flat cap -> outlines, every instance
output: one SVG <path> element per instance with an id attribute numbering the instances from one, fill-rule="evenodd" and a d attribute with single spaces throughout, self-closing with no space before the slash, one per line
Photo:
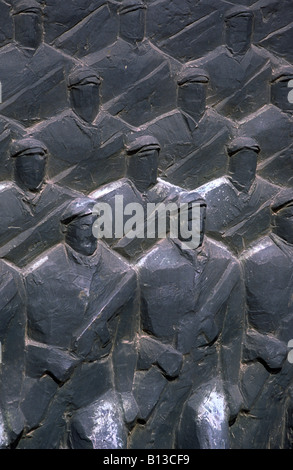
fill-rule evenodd
<path id="1" fill-rule="evenodd" d="M 274 71 L 272 75 L 272 82 L 279 81 L 287 81 L 291 79 L 293 79 L 293 66 L 289 65 L 285 66 L 283 66 Z"/>
<path id="2" fill-rule="evenodd" d="M 195 191 L 185 191 L 179 194 L 178 201 L 180 204 L 189 203 L 197 203 L 201 205 L 202 206 L 207 206 L 206 200 L 202 197 L 202 195 Z"/>
<path id="3" fill-rule="evenodd" d="M 203 69 L 198 67 L 192 66 L 184 66 L 178 76 L 177 84 L 180 86 L 188 82 L 208 83 L 209 81 L 209 74 Z"/>
<path id="4" fill-rule="evenodd" d="M 35 0 L 20 0 L 13 8 L 13 15 L 26 12 L 41 13 L 42 9 L 41 5 Z"/>
<path id="5" fill-rule="evenodd" d="M 283 208 L 287 207 L 289 205 L 293 205 L 293 190 L 288 188 L 287 188 L 283 190 L 275 197 L 275 198 L 271 207 L 272 212 L 276 213 L 277 212 Z"/>
<path id="6" fill-rule="evenodd" d="M 243 149 L 249 149 L 253 150 L 258 153 L 260 152 L 260 148 L 256 140 L 252 138 L 246 137 L 238 137 L 233 140 L 227 147 L 228 155 L 231 156 Z"/>
<path id="7" fill-rule="evenodd" d="M 156 149 L 160 150 L 160 145 L 158 141 L 154 136 L 148 135 L 141 135 L 136 137 L 132 135 L 131 135 L 127 137 L 127 141 L 125 146 L 126 150 L 129 155 L 132 154 L 136 153 L 144 149 Z"/>
<path id="8" fill-rule="evenodd" d="M 237 16 L 254 16 L 253 12 L 248 8 L 245 6 L 241 5 L 237 5 L 228 10 L 225 15 L 225 21 Z"/>
<path id="9" fill-rule="evenodd" d="M 129 12 L 134 11 L 138 9 L 145 9 L 147 8 L 145 4 L 142 0 L 124 0 L 118 10 L 118 13 L 121 14 L 125 14 Z"/>
<path id="10" fill-rule="evenodd" d="M 68 77 L 68 81 L 67 82 L 69 87 L 71 87 L 80 84 L 87 84 L 91 83 L 95 84 L 100 85 L 101 81 L 101 80 L 100 76 L 96 73 L 97 72 L 89 67 L 78 66 L 72 70 Z"/>
<path id="11" fill-rule="evenodd" d="M 96 201 L 90 198 L 84 197 L 73 200 L 69 204 L 62 215 L 60 220 L 62 224 L 67 225 L 75 219 L 84 216 L 93 214 L 93 208 L 96 203 Z"/>
<path id="12" fill-rule="evenodd" d="M 12 158 L 20 156 L 32 150 L 41 150 L 45 152 L 46 154 L 48 151 L 46 145 L 42 142 L 38 140 L 31 137 L 30 137 L 22 139 L 18 140 L 17 140 L 12 143 L 10 151 L 10 155 Z"/>

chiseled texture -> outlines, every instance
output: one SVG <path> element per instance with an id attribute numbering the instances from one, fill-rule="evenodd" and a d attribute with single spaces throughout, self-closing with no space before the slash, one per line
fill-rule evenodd
<path id="1" fill-rule="evenodd" d="M 293 449 L 293 298 L 293 106 L 288 96 L 293 84 L 293 0 L 214 0 L 0 0 L 0 304 L 0 449 Z M 200 241 L 197 248 L 182 246 L 180 235 L 162 239 L 156 229 L 152 238 L 129 238 L 131 214 L 122 212 L 126 204 L 138 204 L 145 210 L 148 204 L 176 204 L 200 202 Z M 115 212 L 117 197 L 125 201 L 117 213 L 127 230 L 97 241 L 91 229 L 96 219 L 95 204 L 107 203 Z M 146 216 L 139 230 L 146 231 Z"/>

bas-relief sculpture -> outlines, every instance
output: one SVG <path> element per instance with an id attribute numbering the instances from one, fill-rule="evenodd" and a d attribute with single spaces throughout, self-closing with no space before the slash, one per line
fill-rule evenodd
<path id="1" fill-rule="evenodd" d="M 266 232 L 270 226 L 270 214 L 269 210 L 270 202 L 280 192 L 280 187 L 272 184 L 256 175 L 258 154 L 261 150 L 254 138 L 239 137 L 231 141 L 227 149 L 229 157 L 228 176 L 217 179 L 197 189 L 206 200 L 208 205 L 207 226 L 207 231 L 216 238 L 220 237 L 234 250 L 239 253 L 261 234 Z"/>
<path id="2" fill-rule="evenodd" d="M 273 16 L 271 2 L 237 4 L 211 0 L 207 2 L 134 0 L 92 2 L 85 0 L 73 8 L 54 1 L 16 0 L 9 5 L 0 1 L 0 10 L 10 23 L 1 29 L 0 66 L 2 101 L 0 108 L 0 215 L 0 338 L 1 344 L 0 447 L 4 449 L 95 449 L 292 448 L 293 366 L 288 359 L 288 343 L 293 339 L 292 286 L 293 249 L 292 228 L 292 104 L 287 100 L 293 75 L 290 51 L 283 47 L 293 15 L 292 5 L 288 5 L 281 29 L 274 19 L 283 12 L 283 6 L 276 4 Z M 193 221 L 191 209 L 194 202 L 200 206 L 200 239 L 197 247 L 186 247 L 182 234 L 130 239 L 125 235 L 97 239 L 92 231 L 97 218 L 96 203 L 108 203 L 113 210 L 116 196 L 123 196 L 125 204 L 188 204 L 190 227 Z M 126 225 L 131 214 L 122 214 Z"/>
<path id="3" fill-rule="evenodd" d="M 240 127 L 242 135 L 255 138 L 261 147 L 260 161 L 258 167 L 258 174 L 272 182 L 292 187 L 292 146 L 293 122 L 292 118 L 293 104 L 288 101 L 288 86 L 290 81 L 293 77 L 293 71 L 292 66 L 287 65 L 277 69 L 272 78 L 271 85 L 271 95 L 270 104 L 266 105 L 241 123 Z M 271 133 L 271 123 L 274 122 L 274 131 Z"/>
<path id="4" fill-rule="evenodd" d="M 64 72 L 68 72 L 76 61 L 72 58 L 56 50 L 43 42 L 42 15 L 41 4 L 34 0 L 28 1 L 24 0 L 15 3 L 12 9 L 14 32 L 14 41 L 2 48 L 0 72 L 3 90 L 3 101 L 0 107 L 0 112 L 6 116 L 17 119 L 25 125 L 29 125 L 55 113 L 66 106 L 67 97 L 64 86 Z"/>
<path id="5" fill-rule="evenodd" d="M 138 268 L 141 302 L 141 322 L 144 335 L 134 384 L 141 420 L 147 424 L 136 427 L 131 435 L 133 447 L 141 448 L 144 442 L 148 448 L 193 448 L 229 448 L 229 422 L 236 418 L 241 406 L 241 397 L 238 379 L 243 326 L 244 304 L 244 289 L 239 262 L 220 244 L 206 238 L 204 233 L 206 204 L 197 194 L 190 194 L 183 197 L 190 202 L 198 201 L 201 207 L 201 238 L 199 247 L 195 250 L 182 250 L 179 239 L 168 239 L 161 241 L 139 261 Z M 157 374 L 157 389 L 151 394 L 151 375 L 154 380 Z M 156 358 L 154 353 L 157 348 L 159 353 Z"/>
<path id="6" fill-rule="evenodd" d="M 79 198 L 72 202 L 61 217 L 62 228 L 65 238 L 65 244 L 58 245 L 24 270 L 24 279 L 27 295 L 27 338 L 26 353 L 27 375 L 30 380 L 25 396 L 24 417 L 28 413 L 28 430 L 32 428 L 32 419 L 30 405 L 37 398 L 38 388 L 43 386 L 42 379 L 45 373 L 56 382 L 65 385 L 54 392 L 39 411 L 41 417 L 49 406 L 47 413 L 48 420 L 31 438 L 25 439 L 21 445 L 25 447 L 37 446 L 50 448 L 63 440 L 66 435 L 66 422 L 64 414 L 71 415 L 69 441 L 73 448 L 89 447 L 100 448 L 113 448 L 115 441 L 117 448 L 125 447 L 126 437 L 121 407 L 117 392 L 126 393 L 132 391 L 127 389 L 127 376 L 123 376 L 123 383 L 117 385 L 115 393 L 112 360 L 119 369 L 119 361 L 125 368 L 124 362 L 127 358 L 127 352 L 120 343 L 119 336 L 123 332 L 123 342 L 132 341 L 135 320 L 133 305 L 136 293 L 136 272 L 124 261 L 97 241 L 92 232 L 93 216 L 92 211 L 95 201 L 88 198 Z M 131 378 L 133 374 L 130 363 L 126 372 L 129 376 L 128 385 L 132 384 Z M 82 395 L 80 384 L 93 388 Z M 51 435 L 50 426 L 56 426 L 57 419 L 59 431 Z M 88 382 L 89 373 L 92 378 L 92 386 Z M 114 346 L 116 353 L 110 354 Z M 118 432 L 113 435 L 113 428 Z"/>
<path id="7" fill-rule="evenodd" d="M 238 119 L 249 114 L 268 102 L 269 90 L 269 81 L 271 74 L 271 62 L 268 54 L 265 54 L 263 50 L 258 50 L 252 43 L 253 21 L 253 13 L 250 9 L 246 9 L 239 5 L 234 7 L 225 14 L 225 45 L 218 47 L 204 58 L 200 59 L 196 62 L 207 69 L 211 76 L 210 89 L 209 104 L 214 106 L 220 112 L 234 119 Z"/>
<path id="8" fill-rule="evenodd" d="M 103 50 L 84 57 L 85 63 L 99 71 L 103 77 L 102 92 L 104 105 L 113 115 L 118 115 L 131 125 L 140 125 L 154 117 L 158 116 L 163 112 L 172 109 L 172 105 L 175 101 L 175 87 L 174 76 L 176 71 L 181 64 L 171 57 L 166 56 L 158 50 L 145 38 L 146 6 L 143 1 L 129 0 L 121 3 L 118 9 L 119 21 L 119 35 L 117 41 Z"/>
<path id="9" fill-rule="evenodd" d="M 28 132 L 34 137 L 42 140 L 50 145 L 51 157 L 48 164 L 48 172 L 49 176 L 66 186 L 83 191 L 90 191 L 91 185 L 100 185 L 123 176 L 124 172 L 124 159 L 120 156 L 123 145 L 123 134 L 127 133 L 130 129 L 125 122 L 100 109 L 100 93 L 101 79 L 93 69 L 78 65 L 70 74 L 68 78 L 68 90 L 71 107 L 58 115 L 30 128 Z M 91 181 L 89 183 L 89 173 Z"/>
<path id="10" fill-rule="evenodd" d="M 178 76 L 177 83 L 177 108 L 147 124 L 142 127 L 159 139 L 162 146 L 162 151 L 160 163 L 160 168 L 162 172 L 170 182 L 191 189 L 200 185 L 216 176 L 221 176 L 225 173 L 227 156 L 225 150 L 225 145 L 236 131 L 234 123 L 230 120 L 218 114 L 215 110 L 206 108 L 207 85 L 209 81 L 209 74 L 201 68 L 189 66 L 183 66 Z"/>
<path id="11" fill-rule="evenodd" d="M 23 266 L 47 248 L 54 245 L 60 238 L 58 227 L 58 220 L 63 209 L 70 200 L 78 196 L 78 194 L 45 180 L 47 156 L 47 147 L 40 141 L 30 138 L 25 138 L 21 140 L 16 140 L 11 147 L 11 157 L 14 161 L 14 182 L 1 183 L 1 216 L 3 223 L 0 234 L 1 244 L 1 256 L 19 266 Z"/>
<path id="12" fill-rule="evenodd" d="M 239 439 L 238 445 L 245 447 L 253 447 L 253 441 L 257 441 L 263 435 L 270 448 L 280 448 L 285 438 L 289 448 L 292 443 L 292 437 L 289 445 L 290 432 L 283 427 L 287 417 L 292 416 L 292 373 L 291 365 L 287 360 L 287 347 L 292 329 L 292 237 L 292 221 L 293 211 L 292 190 L 283 190 L 276 199 L 271 207 L 272 229 L 270 233 L 253 244 L 241 257 L 243 263 L 247 297 L 247 323 L 246 338 L 244 343 L 243 360 L 245 365 L 242 381 L 243 393 L 249 413 L 241 417 L 235 428 L 235 433 Z M 250 379 L 256 372 L 259 377 L 259 383 L 252 384 Z M 275 270 L 275 275 L 270 276 L 271 270 Z"/>
<path id="13" fill-rule="evenodd" d="M 124 213 L 124 207 L 130 203 L 138 203 L 144 209 L 145 213 L 142 230 L 146 233 L 147 219 L 147 204 L 167 204 L 180 200 L 180 195 L 186 192 L 181 188 L 158 178 L 158 168 L 160 151 L 161 149 L 159 141 L 153 135 L 144 135 L 140 132 L 134 132 L 127 135 L 125 148 L 126 154 L 126 177 L 111 184 L 103 186 L 91 194 L 97 203 L 106 203 L 110 205 L 113 215 L 115 211 L 115 197 L 123 197 L 122 210 Z M 107 240 L 111 247 L 127 258 L 136 259 L 146 250 L 152 246 L 158 238 L 158 232 L 152 239 L 145 236 L 141 238 L 129 238 L 127 232 L 123 237 L 119 238 L 115 236 Z M 126 226 L 131 214 L 124 214 L 123 221 L 123 225 Z M 112 233 L 115 235 L 115 221 L 113 217 L 113 228 Z"/>

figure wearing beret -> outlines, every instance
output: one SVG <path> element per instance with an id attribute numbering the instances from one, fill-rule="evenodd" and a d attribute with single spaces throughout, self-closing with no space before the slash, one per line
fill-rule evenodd
<path id="1" fill-rule="evenodd" d="M 197 190 L 206 199 L 208 207 L 207 212 L 207 233 L 228 245 L 236 254 L 240 253 L 249 246 L 249 244 L 268 231 L 270 226 L 270 205 L 272 200 L 280 190 L 279 186 L 272 184 L 256 175 L 257 163 L 260 147 L 254 139 L 247 137 L 236 137 L 229 145 L 227 150 L 229 155 L 228 176 L 219 178 L 202 186 Z"/>
<path id="2" fill-rule="evenodd" d="M 120 236 L 107 237 L 107 241 L 112 248 L 116 250 L 124 256 L 131 259 L 135 259 L 146 249 L 155 243 L 157 237 L 156 235 L 151 239 L 147 237 L 147 204 L 150 203 L 156 204 L 163 203 L 167 204 L 177 200 L 178 196 L 185 191 L 178 187 L 166 182 L 158 178 L 158 166 L 160 151 L 160 142 L 153 136 L 140 132 L 129 133 L 125 146 L 126 154 L 126 177 L 109 185 L 104 186 L 90 194 L 97 202 L 109 204 L 114 215 L 116 205 L 116 197 L 123 197 L 123 203 L 121 209 L 116 208 L 122 212 L 123 226 L 125 228 L 131 214 L 126 214 L 125 209 L 128 204 L 134 203 L 139 204 L 144 213 L 140 222 L 140 227 L 137 231 L 138 237 L 130 238 L 127 232 Z M 113 228 L 112 233 L 115 234 L 115 221 L 113 216 Z"/>
<path id="3" fill-rule="evenodd" d="M 235 132 L 235 127 L 232 121 L 223 117 L 213 110 L 206 108 L 206 95 L 209 76 L 207 72 L 199 67 L 183 66 L 177 80 L 177 108 L 142 127 L 157 137 L 161 144 L 162 148 L 160 162 L 160 169 L 169 181 L 189 189 L 193 189 L 215 177 L 223 176 L 227 163 L 227 156 L 225 152 L 225 146 L 233 136 Z"/>
<path id="4" fill-rule="evenodd" d="M 0 234 L 0 256 L 20 266 L 24 266 L 44 250 L 57 243 L 61 236 L 56 224 L 65 204 L 79 194 L 70 190 L 63 188 L 46 180 L 46 168 L 48 156 L 47 148 L 42 141 L 27 137 L 20 140 L 14 141 L 9 152 L 14 164 L 14 182 L 2 182 L 1 187 L 0 209 L 2 224 Z"/>
<path id="5" fill-rule="evenodd" d="M 289 435 L 289 429 L 286 429 L 286 413 L 290 404 L 292 409 L 292 396 L 289 389 L 292 388 L 293 372 L 292 365 L 287 359 L 289 350 L 288 343 L 292 340 L 293 324 L 292 298 L 293 290 L 293 194 L 292 189 L 285 189 L 276 198 L 271 206 L 272 228 L 271 233 L 257 241 L 250 249 L 243 253 L 240 260 L 243 264 L 247 295 L 247 328 L 243 358 L 244 362 L 242 378 L 242 386 L 246 413 L 242 415 L 237 423 L 233 432 L 238 448 L 255 448 L 257 442 L 257 448 L 268 448 L 273 449 L 286 448 L 285 440 Z"/>
<path id="6" fill-rule="evenodd" d="M 235 120 L 241 119 L 269 103 L 269 85 L 272 69 L 271 55 L 263 49 L 255 47 L 252 43 L 254 14 L 249 8 L 238 5 L 227 12 L 225 18 L 225 40 L 226 44 L 217 48 L 204 57 L 191 63 L 206 69 L 210 76 L 208 95 L 208 105 L 213 107 L 220 113 Z"/>
<path id="7" fill-rule="evenodd" d="M 179 62 L 159 51 L 145 38 L 146 4 L 140 0 L 126 0 L 121 2 L 118 12 L 120 24 L 119 36 L 116 42 L 102 50 L 84 57 L 84 61 L 100 73 L 103 80 L 101 89 L 102 105 L 113 115 L 117 115 L 133 126 L 138 126 L 171 109 L 175 104 L 176 91 L 174 76 L 180 66 Z"/>
<path id="8" fill-rule="evenodd" d="M 13 170 L 12 160 L 10 157 L 10 148 L 13 140 L 18 140 L 22 138 L 26 135 L 26 131 L 25 127 L 18 122 L 12 119 L 7 118 L 4 116 L 0 115 L 0 177 L 2 181 L 6 180 L 11 179 L 12 174 Z"/>
<path id="9" fill-rule="evenodd" d="M 8 448 L 12 448 L 19 438 L 24 428 L 24 418 L 20 408 L 22 393 L 25 363 L 24 353 L 25 347 L 25 295 L 22 277 L 20 271 L 1 260 L 0 263 L 0 319 L 1 356 L 0 375 L 1 384 L 0 405 L 0 449 Z"/>
<path id="10" fill-rule="evenodd" d="M 131 363 L 135 355 L 132 342 L 136 319 L 133 314 L 133 304 L 136 294 L 136 275 L 129 265 L 94 237 L 93 232 L 95 200 L 83 197 L 70 202 L 61 217 L 61 225 L 65 242 L 46 252 L 24 270 L 24 274 L 27 297 L 28 334 L 26 375 L 34 386 L 25 395 L 27 401 L 22 408 L 27 421 L 26 432 L 30 432 L 32 425 L 37 428 L 32 438 L 23 437 L 19 448 L 39 448 L 39 441 L 46 448 L 122 448 L 126 447 L 127 432 L 126 423 L 130 423 L 136 419 L 135 402 L 131 392 L 133 373 Z M 43 409 L 39 411 L 39 423 L 32 422 L 31 408 L 27 405 L 32 401 L 37 383 L 41 387 L 44 374 L 49 374 L 51 387 L 49 400 L 43 402 Z M 41 426 L 43 415 L 47 417 Z"/>
<path id="11" fill-rule="evenodd" d="M 293 183 L 293 120 L 292 116 L 293 110 L 293 104 L 289 102 L 288 96 L 290 89 L 288 86 L 289 81 L 293 79 L 293 66 L 282 66 L 275 71 L 271 84 L 271 104 L 265 106 L 260 110 L 252 115 L 241 123 L 240 128 L 242 134 L 248 136 L 254 137 L 259 143 L 262 149 L 261 156 L 261 160 L 258 166 L 258 173 L 263 177 L 276 184 L 280 184 L 292 187 Z"/>
<path id="12" fill-rule="evenodd" d="M 200 217 L 194 218 L 192 212 L 188 225 L 190 231 L 194 219 L 199 225 L 200 239 L 194 248 L 186 245 L 185 238 L 179 230 L 178 238 L 170 237 L 159 242 L 137 262 L 141 301 L 140 307 L 141 321 L 141 334 L 138 364 L 134 384 L 134 393 L 139 409 L 138 419 L 145 424 L 134 429 L 130 439 L 130 448 L 192 449 L 197 448 L 229 448 L 229 423 L 235 419 L 241 407 L 242 399 L 238 386 L 244 314 L 244 287 L 239 263 L 222 244 L 205 237 L 206 202 L 195 191 L 180 196 L 180 203 L 192 203 L 200 205 Z"/>
<path id="13" fill-rule="evenodd" d="M 122 177 L 124 170 L 124 160 L 121 154 L 123 147 L 123 134 L 129 132 L 129 126 L 120 119 L 114 117 L 100 109 L 100 90 L 101 80 L 98 74 L 92 69 L 83 65 L 79 65 L 70 72 L 68 79 L 68 90 L 71 107 L 58 115 L 37 125 L 30 128 L 29 133 L 36 138 L 42 140 L 49 146 L 51 156 L 48 166 L 49 177 L 57 177 L 59 182 L 85 192 L 89 192 L 98 186 L 105 183 Z"/>
<path id="14" fill-rule="evenodd" d="M 35 0 L 18 1 L 12 11 L 12 15 L 14 27 L 14 42 L 0 49 L 0 72 L 3 94 L 3 101 L 0 107 L 0 113 L 17 120 L 26 126 L 31 125 L 64 109 L 67 104 L 66 86 L 64 79 L 64 73 L 69 71 L 75 62 L 72 58 L 56 50 L 52 47 L 42 42 L 43 35 L 42 16 L 42 6 Z"/>

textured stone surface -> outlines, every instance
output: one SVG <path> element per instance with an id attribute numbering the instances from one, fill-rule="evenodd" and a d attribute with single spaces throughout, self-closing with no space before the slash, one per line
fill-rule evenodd
<path id="1" fill-rule="evenodd" d="M 292 0 L 242 0 L 171 0 L 0 0 L 0 77 L 2 96 L 0 113 L 0 449 L 90 449 L 293 448 L 293 365 L 289 354 L 293 338 L 293 106 L 288 97 L 293 78 L 292 26 L 293 16 Z M 188 247 L 182 233 L 172 237 L 173 208 L 166 217 L 168 236 L 163 238 L 156 225 L 149 239 L 147 208 L 169 204 L 177 207 L 185 202 L 199 204 L 198 247 Z M 97 225 L 96 204 L 108 204 L 126 227 L 121 235 L 112 219 L 112 232 L 99 241 L 94 235 L 106 229 Z M 128 204 L 140 205 L 144 215 L 134 223 L 133 212 L 125 210 Z M 124 205 L 116 207 L 117 199 L 124 197 Z M 194 222 L 188 210 L 188 227 Z M 137 236 L 130 239 L 135 223 Z"/>

